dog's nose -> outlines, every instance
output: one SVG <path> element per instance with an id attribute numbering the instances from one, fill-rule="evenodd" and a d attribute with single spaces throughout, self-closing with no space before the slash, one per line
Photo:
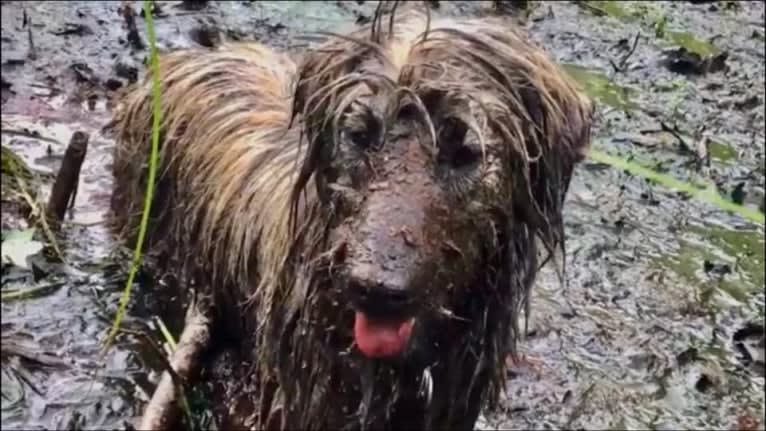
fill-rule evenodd
<path id="1" fill-rule="evenodd" d="M 347 279 L 347 287 L 353 307 L 372 316 L 385 317 L 403 317 L 411 315 L 414 311 L 417 301 L 416 295 L 407 285 L 406 280 L 393 274 L 376 271 L 369 265 L 353 265 L 349 271 Z"/>

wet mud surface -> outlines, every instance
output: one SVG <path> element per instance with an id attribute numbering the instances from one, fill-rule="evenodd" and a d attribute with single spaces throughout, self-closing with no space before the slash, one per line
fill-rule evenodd
<path id="1" fill-rule="evenodd" d="M 522 347 L 526 360 L 513 366 L 502 411 L 483 416 L 479 429 L 763 429 L 764 228 L 603 164 L 586 161 L 576 172 L 565 212 L 567 220 L 566 288 L 561 285 L 553 269 L 546 269 L 536 285 L 528 336 Z M 161 368 L 145 337 L 124 335 L 102 359 L 99 350 L 117 306 L 129 258 L 116 256 L 102 220 L 108 205 L 112 139 L 104 132 L 114 91 L 146 73 L 143 64 L 147 54 L 143 17 L 135 17 L 140 42 L 126 30 L 119 2 L 2 2 L 2 142 L 40 173 L 56 173 L 71 133 L 79 129 L 92 135 L 75 204 L 63 228 L 62 244 L 69 265 L 66 270 L 38 259 L 32 271 L 3 266 L 2 289 L 41 287 L 41 293 L 30 299 L 2 300 L 2 429 L 121 428 L 140 414 Z M 534 39 L 579 80 L 600 106 L 593 147 L 622 155 L 689 182 L 714 185 L 723 195 L 756 208 L 764 203 L 764 5 L 760 2 L 535 2 L 523 24 Z M 298 49 L 310 41 L 302 35 L 313 30 L 342 31 L 370 17 L 374 6 L 355 2 L 230 2 L 209 2 L 199 9 L 190 2 L 160 2 L 155 18 L 160 50 L 219 43 L 223 40 L 260 40 L 275 46 Z M 125 327 L 161 339 L 154 323 L 155 302 L 170 300 L 139 282 Z M 494 13 L 486 2 L 441 2 L 435 13 L 462 15 Z M 3 231 L 24 225 L 4 210 Z M 133 2 L 135 13 L 141 13 L 141 2 Z"/>

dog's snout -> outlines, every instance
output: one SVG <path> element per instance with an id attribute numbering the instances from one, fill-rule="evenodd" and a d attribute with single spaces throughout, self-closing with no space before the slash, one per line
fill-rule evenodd
<path id="1" fill-rule="evenodd" d="M 347 288 L 352 299 L 352 303 L 354 307 L 371 315 L 376 315 L 383 317 L 405 316 L 411 313 L 416 303 L 415 294 L 409 289 L 404 281 L 392 276 L 392 274 L 378 274 L 365 265 L 352 267 L 347 278 Z"/>

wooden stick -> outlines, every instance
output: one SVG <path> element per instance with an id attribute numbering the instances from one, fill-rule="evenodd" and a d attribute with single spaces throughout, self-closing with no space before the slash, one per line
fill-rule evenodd
<path id="1" fill-rule="evenodd" d="M 136 21 L 136 14 L 130 2 L 124 1 L 121 10 L 123 18 L 125 21 L 128 32 L 127 39 L 132 47 L 137 50 L 141 50 L 145 48 L 144 42 L 137 28 Z"/>
<path id="2" fill-rule="evenodd" d="M 170 365 L 177 378 L 183 379 L 185 382 L 175 382 L 171 373 L 167 371 L 163 372 L 159 383 L 150 401 L 146 407 L 138 429 L 147 430 L 175 429 L 178 421 L 180 409 L 176 389 L 183 390 L 184 383 L 190 381 L 200 368 L 200 360 L 203 353 L 210 345 L 210 320 L 192 303 L 187 314 L 185 325 L 175 350 L 170 359 Z"/>
<path id="3" fill-rule="evenodd" d="M 52 225 L 56 226 L 60 224 L 63 220 L 70 202 L 75 194 L 78 186 L 81 167 L 87 151 L 89 136 L 86 132 L 76 131 L 72 136 L 69 144 L 66 150 L 55 182 L 51 191 L 47 207 L 47 214 Z"/>

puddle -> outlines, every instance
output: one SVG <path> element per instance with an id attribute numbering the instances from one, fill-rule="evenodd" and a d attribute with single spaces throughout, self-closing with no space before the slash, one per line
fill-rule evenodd
<path id="1" fill-rule="evenodd" d="M 575 80 L 581 85 L 585 92 L 599 102 L 611 107 L 625 111 L 629 111 L 637 107 L 631 99 L 631 91 L 629 88 L 620 86 L 611 81 L 607 76 L 597 71 L 573 64 L 562 64 L 563 69 Z"/>

